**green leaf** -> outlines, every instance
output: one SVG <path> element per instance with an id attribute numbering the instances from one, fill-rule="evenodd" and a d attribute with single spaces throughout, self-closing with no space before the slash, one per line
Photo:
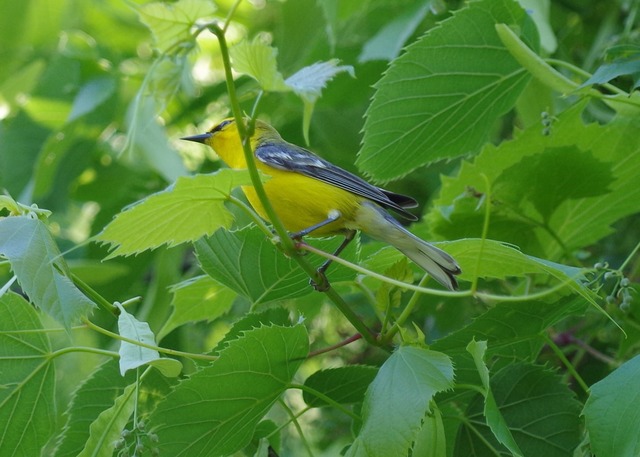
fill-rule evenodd
<path id="1" fill-rule="evenodd" d="M 615 370 L 605 378 L 591 386 L 590 394 L 583 411 L 592 451 L 595 455 L 623 457 L 637 456 L 640 452 L 640 410 L 636 407 L 640 402 L 640 390 L 637 382 L 640 377 L 640 356 L 636 356 Z"/>
<path id="2" fill-rule="evenodd" d="M 250 313 L 246 314 L 233 324 L 232 328 L 226 333 L 224 337 L 217 345 L 213 353 L 217 353 L 228 345 L 229 342 L 238 339 L 244 332 L 265 326 L 291 326 L 288 309 L 279 307 L 269 308 L 262 312 L 258 313 Z"/>
<path id="3" fill-rule="evenodd" d="M 158 407 L 150 419 L 150 426 L 159 437 L 158 447 L 162 455 L 183 456 L 217 456 L 230 455 L 246 446 L 249 442 L 257 425 L 274 403 L 284 392 L 308 351 L 308 335 L 303 325 L 299 324 L 292 327 L 263 327 L 247 331 L 238 338 L 229 342 L 226 348 L 220 351 L 218 360 L 180 383 L 172 393 Z"/>
<path id="4" fill-rule="evenodd" d="M 254 226 L 250 226 L 241 230 L 231 232 L 221 229 L 208 238 L 199 240 L 195 244 L 197 255 L 204 271 L 219 283 L 247 298 L 254 304 L 263 303 L 280 299 L 301 297 L 314 291 L 309 285 L 309 277 L 294 260 L 286 257 L 265 237 L 264 233 Z M 330 281 L 348 280 L 355 278 L 355 273 L 347 268 L 336 265 L 330 268 L 328 275 Z M 337 247 L 336 238 L 309 241 L 316 247 L 331 252 Z M 340 256 L 350 260 L 355 259 L 358 243 L 352 243 Z M 324 259 L 314 257 L 312 262 L 319 266 Z"/>
<path id="5" fill-rule="evenodd" d="M 338 403 L 345 404 L 362 402 L 368 387 L 375 378 L 378 371 L 377 367 L 358 365 L 352 365 L 343 367 L 327 369 L 317 371 L 307 378 L 304 385 L 322 393 Z M 313 395 L 313 394 L 303 389 L 303 400 L 311 407 L 319 407 L 329 405 L 326 401 Z"/>
<path id="6" fill-rule="evenodd" d="M 517 206 L 495 203 L 492 208 L 488 237 L 519 245 L 522 250 L 536 256 L 553 260 L 593 243 L 612 232 L 611 224 L 623 217 L 640 211 L 640 188 L 637 184 L 637 178 L 640 174 L 640 137 L 634 134 L 639 127 L 637 120 L 617 119 L 606 125 L 584 124 L 581 118 L 582 104 L 563 113 L 552 125 L 550 135 L 543 135 L 540 126 L 534 126 L 518 134 L 514 140 L 502 143 L 499 147 L 489 145 L 471 162 L 463 162 L 457 177 L 443 178 L 440 197 L 434 202 L 435 210 L 428 214 L 427 219 L 432 231 L 440 237 L 449 238 L 477 237 L 481 233 L 484 219 L 484 199 L 488 180 L 490 186 L 502 180 L 503 186 L 508 177 L 501 177 L 505 171 L 519 163 L 526 157 L 536 156 L 551 151 L 567 151 L 589 164 L 590 176 L 595 177 L 599 193 L 604 183 L 611 176 L 607 193 L 587 197 L 586 181 L 579 179 L 581 198 L 565 198 L 549 216 L 549 223 L 545 225 L 540 215 L 528 200 L 521 200 Z M 519 180 L 533 183 L 547 178 L 533 172 L 528 175 L 518 174 Z M 560 183 L 553 185 L 553 192 L 561 192 L 566 196 L 571 195 L 570 183 L 566 185 Z M 575 167 L 582 169 L 583 165 L 574 162 Z M 510 198 L 503 191 L 502 198 Z M 545 170 L 554 165 L 550 162 Z"/>
<path id="7" fill-rule="evenodd" d="M 422 418 L 430 411 L 429 403 L 437 392 L 444 391 L 453 388 L 453 367 L 449 358 L 444 354 L 418 347 L 402 346 L 387 359 L 367 391 L 362 411 L 363 424 L 359 434 L 347 453 L 347 457 L 360 456 L 381 457 L 405 455 L 420 431 Z"/>
<path id="8" fill-rule="evenodd" d="M 198 239 L 205 235 L 211 234 L 221 227 L 229 227 L 233 219 L 232 214 L 225 208 L 224 204 L 233 189 L 239 185 L 250 184 L 250 179 L 247 171 L 225 169 L 213 174 L 178 178 L 175 184 L 160 192 L 152 195 L 123 211 L 96 237 L 97 241 L 111 243 L 115 248 L 107 258 L 123 255 L 134 254 L 166 244 L 172 246 Z"/>
<path id="9" fill-rule="evenodd" d="M 120 375 L 119 365 L 115 359 L 111 359 L 97 368 L 82 384 L 74 394 L 72 403 L 66 411 L 65 415 L 68 419 L 61 438 L 56 449 L 55 457 L 76 457 L 82 450 L 89 437 L 90 426 L 100 414 L 103 411 L 111 407 L 115 398 L 122 394 L 124 388 L 133 382 L 135 376 L 131 373 L 124 377 Z"/>
<path id="10" fill-rule="evenodd" d="M 157 50 L 161 53 L 166 53 L 180 43 L 191 43 L 194 39 L 190 30 L 199 18 L 205 18 L 214 14 L 216 10 L 215 4 L 208 0 L 179 0 L 174 3 L 161 2 L 145 4 L 139 7 L 138 12 L 141 20 L 152 32 Z"/>
<path id="11" fill-rule="evenodd" d="M 556 148 L 546 148 L 542 153 L 525 157 L 519 162 L 504 170 L 494 183 L 493 197 L 514 206 L 525 206 L 529 201 L 540 215 L 543 222 L 548 222 L 551 216 L 564 201 L 571 199 L 576 199 L 600 196 L 609 193 L 608 186 L 613 179 L 610 163 L 597 160 L 589 151 L 583 151 L 573 146 L 565 146 Z M 536 179 L 532 180 L 533 175 Z"/>
<path id="12" fill-rule="evenodd" d="M 85 446 L 78 457 L 112 457 L 114 450 L 114 444 L 121 436 L 123 430 L 134 411 L 136 395 L 136 391 L 135 384 L 130 384 L 124 389 L 123 393 L 116 398 L 111 407 L 102 411 L 90 427 L 90 434 Z"/>
<path id="13" fill-rule="evenodd" d="M 358 62 L 365 62 L 373 60 L 385 60 L 389 61 L 396 58 L 399 54 L 404 44 L 415 31 L 429 11 L 431 1 L 423 1 L 409 7 L 401 15 L 390 21 L 377 33 L 368 41 L 364 45 L 361 53 L 358 58 Z"/>
<path id="14" fill-rule="evenodd" d="M 515 456 L 521 457 L 523 454 L 510 431 L 507 424 L 498 407 L 489 382 L 489 371 L 484 361 L 484 357 L 487 349 L 487 342 L 472 340 L 467 347 L 467 351 L 472 355 L 481 380 L 484 391 L 484 414 L 487 424 L 498 441 L 509 449 L 510 452 Z"/>
<path id="15" fill-rule="evenodd" d="M 94 110 L 115 93 L 116 86 L 116 82 L 113 78 L 107 77 L 100 77 L 89 81 L 79 90 L 74 100 L 67 122 L 70 122 Z"/>
<path id="16" fill-rule="evenodd" d="M 95 305 L 84 295 L 78 290 L 68 276 L 69 272 L 68 267 L 64 261 L 56 244 L 44 223 L 29 216 L 17 216 L 0 219 L 0 254 L 10 261 L 12 269 L 25 293 L 29 296 L 30 300 L 67 329 L 87 315 Z"/>
<path id="17" fill-rule="evenodd" d="M 228 312 L 237 294 L 233 291 L 213 280 L 210 276 L 203 275 L 181 282 L 172 288 L 173 296 L 171 304 L 173 310 L 168 320 L 158 334 L 159 340 L 176 328 L 189 322 L 206 321 L 212 321 Z"/>
<path id="18" fill-rule="evenodd" d="M 555 325 L 567 317 L 574 315 L 582 315 L 588 305 L 580 296 L 572 296 L 548 302 L 535 301 L 499 303 L 475 319 L 469 324 L 434 342 L 430 348 L 446 353 L 453 359 L 456 369 L 456 380 L 460 383 L 478 383 L 477 369 L 466 348 L 468 342 L 474 338 L 486 340 L 489 348 L 487 357 L 501 359 L 505 363 L 517 360 L 534 360 L 545 343 L 541 335 L 544 330 Z"/>
<path id="19" fill-rule="evenodd" d="M 456 157 L 474 152 L 486 141 L 495 121 L 512 108 L 530 77 L 511 56 L 499 39 L 494 27 L 497 22 L 524 29 L 529 18 L 516 2 L 509 0 L 482 0 L 469 3 L 468 7 L 459 11 L 407 48 L 406 52 L 393 62 L 383 78 L 377 83 L 374 98 L 367 112 L 363 142 L 357 162 L 360 169 L 381 181 L 387 181 L 404 175 L 416 168 L 437 160 Z"/>
<path id="20" fill-rule="evenodd" d="M 18 295 L 8 292 L 0 297 L 0 313 L 3 317 L 0 321 L 0 421 L 3 425 L 2 439 L 0 439 L 0 455 L 20 456 L 38 455 L 49 439 L 56 424 L 54 393 L 56 381 L 55 369 L 51 357 L 51 348 L 49 340 L 33 307 Z"/>
<path id="21" fill-rule="evenodd" d="M 603 84 L 623 75 L 630 75 L 634 82 L 632 89 L 637 89 L 640 85 L 640 54 L 632 58 L 624 59 L 601 65 L 588 80 L 583 83 L 580 88 L 595 84 Z"/>
<path id="22" fill-rule="evenodd" d="M 447 455 L 446 448 L 446 440 L 445 431 L 440 410 L 435 406 L 432 413 L 428 414 L 424 419 L 421 429 L 416 438 L 412 451 L 412 456 L 429 457 L 441 457 Z"/>
<path id="23" fill-rule="evenodd" d="M 156 346 L 155 337 L 148 324 L 149 323 L 139 321 L 132 315 L 128 313 L 120 303 L 114 302 L 120 312 L 118 319 L 118 330 L 120 335 L 126 338 L 131 339 L 143 344 Z M 120 370 L 122 377 L 129 370 L 143 365 L 160 358 L 158 351 L 144 347 L 125 341 L 121 341 L 119 353 L 120 355 Z"/>
<path id="24" fill-rule="evenodd" d="M 513 437 L 525 456 L 542 455 L 549 457 L 559 457 L 571 455 L 580 442 L 580 406 L 571 390 L 564 384 L 559 376 L 542 367 L 521 363 L 507 365 L 490 379 L 491 390 L 495 398 L 495 404 L 503 417 Z M 494 455 L 508 452 L 496 440 L 493 434 L 483 420 L 484 398 L 479 394 L 470 404 L 465 414 L 467 418 L 466 424 L 460 429 L 456 442 L 456 455 Z"/>
<path id="25" fill-rule="evenodd" d="M 234 46 L 230 50 L 230 54 L 235 71 L 248 75 L 257 81 L 263 90 L 274 92 L 284 92 L 291 91 L 291 87 L 286 84 L 282 75 L 277 68 L 277 49 L 266 44 L 257 37 L 251 42 L 244 40 Z"/>

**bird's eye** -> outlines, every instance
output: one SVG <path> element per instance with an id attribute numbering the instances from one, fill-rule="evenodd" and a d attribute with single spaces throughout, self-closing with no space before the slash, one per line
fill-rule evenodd
<path id="1" fill-rule="evenodd" d="M 211 130 L 211 133 L 213 133 L 221 131 L 228 125 L 234 121 L 231 119 L 227 119 L 221 122 Z"/>

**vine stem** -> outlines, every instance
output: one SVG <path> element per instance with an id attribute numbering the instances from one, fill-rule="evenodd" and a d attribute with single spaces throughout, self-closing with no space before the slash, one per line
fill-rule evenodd
<path id="1" fill-rule="evenodd" d="M 98 332 L 117 340 L 126 342 L 162 353 L 169 355 L 186 357 L 187 358 L 214 361 L 218 359 L 218 357 L 204 354 L 191 353 L 170 349 L 148 344 L 132 339 L 120 335 L 105 329 L 95 324 L 85 317 L 82 320 L 86 326 Z"/>
<path id="2" fill-rule="evenodd" d="M 322 279 L 314 267 L 300 255 L 297 244 L 290 237 L 284 225 L 277 215 L 266 194 L 263 183 L 256 165 L 250 141 L 255 117 L 251 118 L 249 125 L 246 125 L 238 99 L 232 74 L 229 51 L 225 36 L 225 30 L 216 23 L 212 23 L 207 27 L 217 37 L 220 47 L 224 68 L 227 88 L 232 111 L 239 133 L 244 154 L 252 184 L 268 218 L 275 230 L 279 238 L 281 248 L 285 254 L 293 258 L 310 277 L 319 284 Z M 349 307 L 343 299 L 332 287 L 324 292 L 327 296 L 367 342 L 373 345 L 379 345 L 375 336 L 371 331 Z"/>

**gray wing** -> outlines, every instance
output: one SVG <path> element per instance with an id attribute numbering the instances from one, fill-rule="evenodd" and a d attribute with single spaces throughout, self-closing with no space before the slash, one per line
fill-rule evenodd
<path id="1" fill-rule="evenodd" d="M 289 143 L 267 143 L 259 144 L 255 151 L 256 158 L 266 165 L 279 169 L 295 172 L 330 184 L 370 200 L 386 208 L 392 209 L 408 220 L 417 220 L 416 216 L 408 212 L 404 208 L 414 207 L 418 204 L 413 198 L 384 190 L 373 185 L 345 170 L 336 166 L 305 149 Z"/>

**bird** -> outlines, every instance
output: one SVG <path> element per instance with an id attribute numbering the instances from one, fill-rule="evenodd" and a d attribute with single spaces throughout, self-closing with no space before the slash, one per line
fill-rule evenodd
<path id="1" fill-rule="evenodd" d="M 411 197 L 386 190 L 371 184 L 358 176 L 337 166 L 306 149 L 284 140 L 275 128 L 263 121 L 256 119 L 250 143 L 258 170 L 270 177 L 264 184 L 264 190 L 276 214 L 293 239 L 299 240 L 308 235 L 315 237 L 341 235 L 345 238 L 333 255 L 338 256 L 359 230 L 372 238 L 392 245 L 427 272 L 439 283 L 451 291 L 458 288 L 456 277 L 462 271 L 454 258 L 442 250 L 412 234 L 391 215 L 388 210 L 409 221 L 416 221 L 417 217 L 405 209 L 417 206 L 417 201 Z M 247 165 L 238 128 L 234 118 L 226 118 L 205 133 L 188 136 L 181 139 L 209 145 L 226 165 L 233 169 L 246 169 Z M 242 190 L 250 204 L 260 217 L 269 222 L 266 212 L 253 186 L 242 186 Z M 311 283 L 317 290 L 326 290 L 329 286 L 325 273 L 331 261 L 327 260 L 317 270 L 323 284 Z"/>

